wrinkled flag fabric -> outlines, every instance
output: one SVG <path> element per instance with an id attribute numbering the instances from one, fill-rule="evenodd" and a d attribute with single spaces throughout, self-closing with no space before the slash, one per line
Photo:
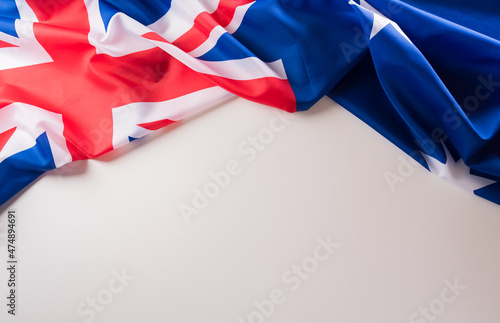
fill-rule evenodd
<path id="1" fill-rule="evenodd" d="M 357 1 L 335 0 L 157 0 L 143 1 L 88 0 L 0 0 L 0 205 L 45 172 L 78 160 L 94 158 L 163 127 L 237 96 L 290 112 L 307 110 L 326 94 L 391 141 L 428 170 L 478 195 L 500 204 L 500 146 L 498 134 L 500 123 L 500 5 L 493 1 L 383 0 Z M 397 185 L 398 175 L 386 174 L 389 184 Z"/>

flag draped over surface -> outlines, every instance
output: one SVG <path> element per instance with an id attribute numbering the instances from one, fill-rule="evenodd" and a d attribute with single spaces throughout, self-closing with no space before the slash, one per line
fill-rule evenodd
<path id="1" fill-rule="evenodd" d="M 350 0 L 154 0 L 144 1 L 90 0 L 0 0 L 0 205 L 45 172 L 74 161 L 96 157 L 174 122 L 236 96 L 292 112 L 307 110 L 323 96 L 328 95 L 379 132 L 432 172 L 493 202 L 500 203 L 500 138 L 500 4 L 494 1 L 448 0 Z"/>

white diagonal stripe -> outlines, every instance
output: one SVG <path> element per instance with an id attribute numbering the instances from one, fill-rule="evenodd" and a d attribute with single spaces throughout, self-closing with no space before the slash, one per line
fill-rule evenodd
<path id="1" fill-rule="evenodd" d="M 168 119 L 174 121 L 178 121 L 187 117 L 195 114 L 235 97 L 236 96 L 219 87 L 211 87 L 163 102 L 145 102 L 133 103 L 112 109 L 113 121 L 113 146 L 115 149 L 129 142 L 129 137 L 138 138 L 153 132 L 137 125 L 147 123 Z"/>
<path id="2" fill-rule="evenodd" d="M 4 147 L 0 152 L 0 162 L 13 155 L 33 147 L 36 143 L 36 139 L 45 132 L 48 138 L 56 167 L 59 167 L 73 160 L 67 148 L 65 136 L 63 134 L 64 126 L 61 114 L 54 113 L 35 106 L 22 103 L 14 103 L 0 109 L 0 134 L 17 126 L 17 128 Z"/>

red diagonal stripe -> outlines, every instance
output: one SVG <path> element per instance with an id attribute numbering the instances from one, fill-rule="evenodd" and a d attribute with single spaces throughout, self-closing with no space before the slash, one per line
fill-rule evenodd
<path id="1" fill-rule="evenodd" d="M 6 131 L 7 132 L 0 133 L 0 151 L 1 151 L 14 133 L 17 127 L 15 127 L 13 128 Z"/>
<path id="2" fill-rule="evenodd" d="M 0 40 L 0 48 L 14 47 L 18 47 L 17 45 L 9 44 L 11 43 L 5 42 Z"/>
<path id="3" fill-rule="evenodd" d="M 149 32 L 141 36 L 143 37 L 150 40 L 163 42 L 168 43 L 165 39 L 157 34 L 158 33 L 153 32 Z"/>
<path id="4" fill-rule="evenodd" d="M 186 52 L 189 52 L 195 49 L 208 39 L 210 33 L 215 27 L 219 25 L 225 28 L 232 20 L 237 7 L 253 2 L 253 0 L 243 0 L 239 1 L 229 0 L 221 0 L 216 10 L 211 15 L 207 12 L 200 13 L 195 19 L 193 27 L 188 31 L 172 43 L 174 45 Z"/>
<path id="5" fill-rule="evenodd" d="M 151 131 L 155 131 L 160 129 L 166 126 L 175 122 L 175 121 L 170 120 L 168 119 L 164 119 L 166 120 L 161 120 L 153 122 L 140 124 L 137 126 L 139 126 L 146 129 Z"/>
<path id="6" fill-rule="evenodd" d="M 224 78 L 219 76 L 204 75 L 209 79 L 221 87 L 243 98 L 266 105 L 275 107 L 290 112 L 296 112 L 297 107 L 295 95 L 288 81 L 270 77 L 248 80 L 233 80 Z"/>
<path id="7" fill-rule="evenodd" d="M 288 81 L 289 80 L 283 80 L 272 77 L 268 77 L 250 80 L 234 80 L 215 75 L 211 75 L 200 73 L 202 76 L 221 87 L 241 97 L 267 105 L 273 106 L 289 112 L 296 112 L 296 104 L 295 95 Z M 151 40 L 169 43 L 169 42 L 154 32 L 150 32 L 141 36 Z"/>

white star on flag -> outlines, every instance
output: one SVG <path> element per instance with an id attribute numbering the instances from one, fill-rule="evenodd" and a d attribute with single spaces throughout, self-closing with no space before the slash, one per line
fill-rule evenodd
<path id="1" fill-rule="evenodd" d="M 454 184 L 470 192 L 472 192 L 482 188 L 497 182 L 496 181 L 470 174 L 470 168 L 466 165 L 462 159 L 455 162 L 453 158 L 445 145 L 442 142 L 442 145 L 446 154 L 446 163 L 442 163 L 433 157 L 422 153 L 428 165 L 430 170 L 433 174 L 438 176 L 453 184 Z"/>
<path id="2" fill-rule="evenodd" d="M 411 40 L 407 36 L 402 30 L 397 23 L 389 19 L 376 9 L 372 6 L 365 0 L 361 0 L 359 5 L 352 0 L 348 4 L 359 6 L 358 7 L 373 14 L 373 20 L 371 33 L 369 38 L 371 39 L 389 24 L 393 26 L 401 35 L 411 43 Z"/>

